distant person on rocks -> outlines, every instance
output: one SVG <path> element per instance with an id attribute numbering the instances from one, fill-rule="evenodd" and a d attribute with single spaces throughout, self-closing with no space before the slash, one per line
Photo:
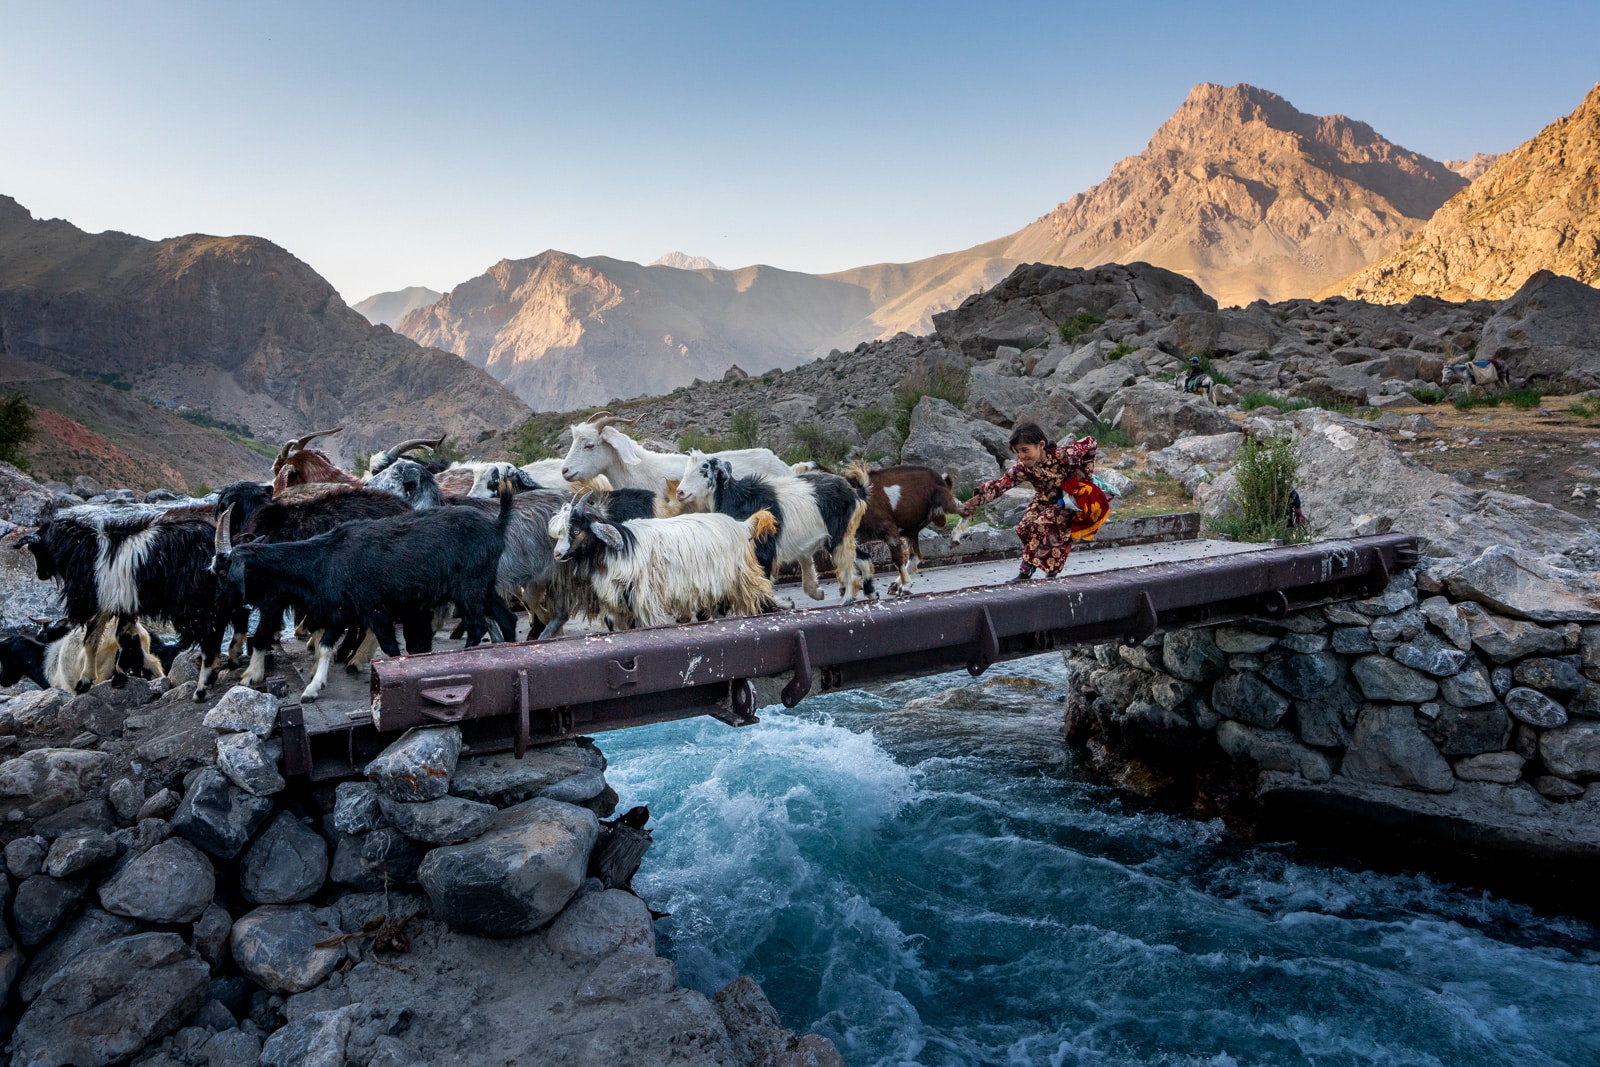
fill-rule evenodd
<path id="1" fill-rule="evenodd" d="M 1202 391 L 1201 383 L 1206 376 L 1198 356 L 1190 356 L 1188 362 L 1188 368 L 1182 384 L 1182 391 L 1186 393 L 1197 393 Z"/>
<path id="2" fill-rule="evenodd" d="M 1011 489 L 1025 484 L 1036 491 L 1016 529 L 1024 547 L 1020 571 L 1011 581 L 1028 581 L 1037 567 L 1053 578 L 1060 573 L 1069 555 L 1075 532 L 1079 538 L 1090 535 L 1106 519 L 1108 500 L 1092 479 L 1098 444 L 1091 435 L 1064 445 L 1053 444 L 1039 424 L 1027 420 L 1015 426 L 1008 443 L 1017 461 L 1002 477 L 980 484 L 962 507 L 962 517 L 970 517 L 977 507 L 994 500 Z"/>

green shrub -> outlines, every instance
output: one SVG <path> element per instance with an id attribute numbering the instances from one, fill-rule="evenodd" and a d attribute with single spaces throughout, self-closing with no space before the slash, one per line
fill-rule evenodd
<path id="1" fill-rule="evenodd" d="M 685 430 L 677 437 L 677 447 L 680 452 L 695 450 L 707 453 L 723 451 L 736 447 L 731 440 L 715 435 L 693 430 Z"/>
<path id="2" fill-rule="evenodd" d="M 34 409 L 22 392 L 14 392 L 0 402 L 0 460 L 11 464 L 25 471 L 29 469 L 24 451 L 26 445 L 34 439 L 35 430 L 32 424 Z"/>
<path id="3" fill-rule="evenodd" d="M 1308 526 L 1290 527 L 1290 503 L 1298 472 L 1298 457 L 1292 436 L 1280 435 L 1265 440 L 1247 439 L 1239 460 L 1232 469 L 1237 483 L 1230 497 L 1231 508 L 1227 514 L 1208 523 L 1214 533 L 1236 541 L 1249 542 L 1279 541 L 1293 543 L 1309 540 L 1314 534 Z"/>
<path id="4" fill-rule="evenodd" d="M 931 373 L 918 369 L 907 375 L 896 392 L 894 404 L 894 426 L 902 442 L 909 433 L 911 415 L 920 400 L 926 395 L 945 400 L 958 408 L 963 407 L 969 398 L 968 376 L 965 369 L 939 364 Z"/>
<path id="5" fill-rule="evenodd" d="M 1592 399 L 1579 399 L 1570 406 L 1569 411 L 1576 416 L 1583 418 L 1592 418 L 1600 416 L 1600 398 Z"/>
<path id="6" fill-rule="evenodd" d="M 597 409 L 590 409 L 573 414 L 549 412 L 536 413 L 510 433 L 509 447 L 519 465 L 523 465 L 543 459 L 556 458 L 564 454 L 558 446 L 560 436 L 571 422 L 581 421 Z"/>
<path id="7" fill-rule="evenodd" d="M 889 426 L 893 420 L 893 415 L 886 407 L 878 405 L 852 410 L 850 417 L 863 439 L 870 439 L 873 435 Z"/>
<path id="8" fill-rule="evenodd" d="M 1104 356 L 1109 361 L 1115 361 L 1119 360 L 1125 356 L 1137 351 L 1137 347 L 1125 341 L 1120 341 Z"/>
<path id="9" fill-rule="evenodd" d="M 1070 344 L 1083 334 L 1091 330 L 1105 321 L 1103 317 L 1092 312 L 1086 311 L 1080 311 L 1058 325 L 1057 330 L 1060 342 Z"/>
<path id="10" fill-rule="evenodd" d="M 1454 409 L 1464 412 L 1486 407 L 1498 407 L 1502 401 L 1502 397 L 1498 394 L 1488 394 L 1480 395 L 1467 394 L 1456 398 L 1453 402 Z"/>
<path id="11" fill-rule="evenodd" d="M 1097 422 L 1090 431 L 1090 435 L 1094 436 L 1101 448 L 1110 447 L 1127 447 L 1133 444 L 1128 434 L 1120 428 L 1104 422 Z"/>
<path id="12" fill-rule="evenodd" d="M 812 422 L 800 422 L 790 428 L 795 442 L 794 446 L 784 453 L 784 461 L 791 464 L 808 461 L 815 462 L 831 468 L 838 467 L 848 455 L 853 444 L 845 435 L 829 432 Z"/>
<path id="13" fill-rule="evenodd" d="M 1421 403 L 1432 405 L 1440 404 L 1446 399 L 1448 394 L 1444 389 L 1434 386 L 1425 386 L 1421 387 L 1414 387 L 1406 391 L 1414 399 Z"/>
<path id="14" fill-rule="evenodd" d="M 744 408 L 735 412 L 731 419 L 730 434 L 737 448 L 754 448 L 758 446 L 760 434 L 760 422 L 758 414 L 752 409 Z"/>
<path id="15" fill-rule="evenodd" d="M 1502 394 L 1503 400 L 1517 410 L 1532 410 L 1537 408 L 1541 405 L 1543 398 L 1542 392 L 1536 388 L 1526 387 L 1520 389 L 1510 390 Z"/>

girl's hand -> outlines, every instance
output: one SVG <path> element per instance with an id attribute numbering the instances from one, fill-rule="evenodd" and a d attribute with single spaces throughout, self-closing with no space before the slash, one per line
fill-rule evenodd
<path id="1" fill-rule="evenodd" d="M 974 512 L 975 508 L 973 500 L 963 501 L 960 512 L 962 518 L 970 518 Z"/>

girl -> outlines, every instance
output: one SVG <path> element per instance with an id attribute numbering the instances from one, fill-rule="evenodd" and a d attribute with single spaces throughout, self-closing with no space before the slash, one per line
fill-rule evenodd
<path id="1" fill-rule="evenodd" d="M 962 517 L 970 517 L 974 509 L 997 498 L 1010 489 L 1024 484 L 1033 488 L 1036 494 L 1016 527 L 1023 546 L 1021 569 L 1013 581 L 1029 581 L 1035 568 L 1042 569 L 1048 578 L 1058 576 L 1071 550 L 1073 525 L 1080 513 L 1062 504 L 1063 483 L 1091 481 L 1097 449 L 1097 439 L 1087 436 L 1067 445 L 1054 445 L 1039 425 L 1027 420 L 1016 425 L 1008 442 L 1018 461 L 1002 477 L 980 484 L 962 507 Z"/>

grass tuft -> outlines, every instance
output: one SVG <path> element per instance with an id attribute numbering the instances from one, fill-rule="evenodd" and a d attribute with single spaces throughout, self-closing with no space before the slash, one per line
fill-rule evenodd
<path id="1" fill-rule="evenodd" d="M 1257 543 L 1277 540 L 1287 544 L 1310 540 L 1314 533 L 1308 525 L 1290 526 L 1291 496 L 1298 474 L 1298 456 L 1293 439 L 1287 435 L 1278 435 L 1265 440 L 1247 439 L 1240 458 L 1233 468 L 1236 485 L 1230 497 L 1229 513 L 1207 522 L 1213 533 L 1236 541 Z"/>
<path id="2" fill-rule="evenodd" d="M 1070 344 L 1083 334 L 1104 323 L 1104 318 L 1092 312 L 1086 311 L 1079 311 L 1066 320 L 1058 324 L 1057 329 L 1060 342 Z"/>

